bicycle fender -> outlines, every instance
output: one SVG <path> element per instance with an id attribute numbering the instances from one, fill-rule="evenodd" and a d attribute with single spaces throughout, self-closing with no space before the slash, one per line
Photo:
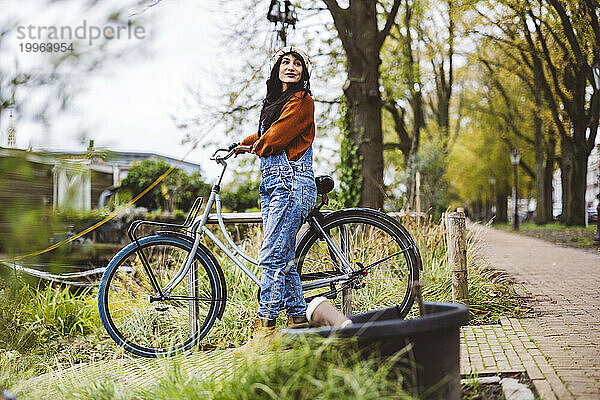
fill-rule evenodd
<path id="1" fill-rule="evenodd" d="M 222 301 L 220 305 L 219 309 L 217 313 L 217 318 L 221 319 L 225 309 L 227 298 L 227 293 L 226 282 L 223 271 L 219 263 L 216 258 L 210 250 L 204 245 L 201 242 L 199 245 L 199 250 L 205 253 L 211 260 L 215 266 L 219 281 L 220 286 L 222 293 Z M 158 231 L 157 234 L 164 236 L 174 236 L 185 241 L 189 243 L 190 247 L 192 247 L 194 242 L 194 238 L 190 236 L 180 232 L 172 231 Z"/>

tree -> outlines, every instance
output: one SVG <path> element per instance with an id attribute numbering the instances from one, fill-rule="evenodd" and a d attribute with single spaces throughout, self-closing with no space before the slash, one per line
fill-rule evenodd
<path id="1" fill-rule="evenodd" d="M 595 87 L 592 76 L 591 65 L 600 53 L 600 24 L 597 12 L 599 4 L 596 0 L 577 1 L 569 0 L 539 0 L 534 2 L 524 1 L 501 0 L 491 4 L 504 6 L 505 10 L 494 23 L 502 33 L 501 37 L 495 36 L 496 41 L 510 45 L 521 55 L 520 59 L 531 71 L 532 83 L 544 100 L 554 123 L 553 128 L 548 130 L 548 146 L 547 155 L 553 154 L 552 142 L 556 131 L 560 142 L 560 155 L 559 160 L 563 184 L 563 221 L 568 225 L 583 225 L 585 221 L 585 185 L 587 170 L 587 160 L 596 140 L 600 116 L 600 88 Z M 549 180 L 551 166 L 547 163 L 546 168 L 541 168 L 538 155 L 537 171 L 545 175 L 544 179 Z M 549 214 L 549 206 L 545 204 L 544 213 Z"/>
<path id="2" fill-rule="evenodd" d="M 536 194 L 536 212 L 534 221 L 538 224 L 543 224 L 552 221 L 552 176 L 554 168 L 556 143 L 553 135 L 554 127 L 548 110 L 542 96 L 540 83 L 534 71 L 528 67 L 529 63 L 526 53 L 515 54 L 514 48 L 506 48 L 501 43 L 491 52 L 480 48 L 478 58 L 484 67 L 492 89 L 491 96 L 496 96 L 501 100 L 499 104 L 489 101 L 490 106 L 485 112 L 495 114 L 501 118 L 503 124 L 512 134 L 512 138 L 504 137 L 502 139 L 510 149 L 517 148 L 522 151 L 526 149 L 534 153 L 534 168 L 529 168 L 526 161 L 520 164 L 522 169 L 535 180 Z M 523 92 L 518 89 L 524 86 L 529 90 Z"/>
<path id="3" fill-rule="evenodd" d="M 585 197 L 587 174 L 587 160 L 594 146 L 600 119 L 600 89 L 594 86 L 591 64 L 600 55 L 600 25 L 597 11 L 600 3 L 593 0 L 576 1 L 570 0 L 548 0 L 548 5 L 541 10 L 526 3 L 518 10 L 522 12 L 522 28 L 529 47 L 532 62 L 538 70 L 547 72 L 540 76 L 543 90 L 550 107 L 560 137 L 561 157 L 561 169 L 563 177 L 563 220 L 566 225 L 585 225 Z M 588 90 L 592 90 L 591 96 Z"/>
<path id="4" fill-rule="evenodd" d="M 438 136 L 443 148 L 447 150 L 453 139 L 456 139 L 450 137 L 450 125 L 451 121 L 450 114 L 451 100 L 453 92 L 455 80 L 455 66 L 454 62 L 456 35 L 456 19 L 460 12 L 455 7 L 456 0 L 446 0 L 440 14 L 440 19 L 448 23 L 445 27 L 447 38 L 439 33 L 437 24 L 435 24 L 435 30 L 428 32 L 426 45 L 427 45 L 429 60 L 431 64 L 435 85 L 435 91 L 429 100 L 429 104 L 433 114 L 439 130 Z M 458 2 L 463 11 L 469 8 Z M 457 126 L 458 126 L 460 118 L 457 118 Z M 441 41 L 438 36 L 443 36 Z"/>
<path id="5" fill-rule="evenodd" d="M 160 208 L 171 212 L 178 208 L 189 209 L 196 197 L 203 193 L 208 193 L 211 186 L 203 182 L 201 173 L 196 172 L 189 176 L 182 170 L 178 169 L 174 169 L 163 181 L 142 197 L 136 203 L 136 205 L 152 209 L 156 209 Z M 170 165 L 163 160 L 147 159 L 139 163 L 135 163 L 129 171 L 127 176 L 122 182 L 121 188 L 129 191 L 134 195 L 140 193 L 150 185 L 170 168 Z"/>
<path id="6" fill-rule="evenodd" d="M 405 0 L 402 6 L 401 23 L 394 24 L 394 28 L 390 34 L 390 39 L 384 49 L 384 53 L 386 64 L 385 72 L 382 72 L 384 92 L 384 108 L 392 118 L 396 141 L 384 142 L 384 149 L 398 149 L 403 153 L 405 167 L 409 167 L 411 157 L 418 151 L 421 132 L 425 125 L 420 64 L 417 48 L 423 40 L 419 21 L 423 18 L 422 5 L 418 0 L 414 1 Z M 407 107 L 411 112 L 408 116 Z M 405 103 L 406 107 L 401 104 Z"/>
<path id="7" fill-rule="evenodd" d="M 361 168 L 363 182 L 360 198 L 360 206 L 379 208 L 383 206 L 384 193 L 383 178 L 383 141 L 381 120 L 382 102 L 380 90 L 380 74 L 379 67 L 381 63 L 380 50 L 394 23 L 401 0 L 394 0 L 389 12 L 384 18 L 385 22 L 382 28 L 378 28 L 378 17 L 383 17 L 377 10 L 378 2 L 374 0 L 352 1 L 347 8 L 340 7 L 336 0 L 323 0 L 332 16 L 346 55 L 347 69 L 347 79 L 343 89 L 348 102 L 348 110 L 352 123 L 351 136 L 363 160 Z"/>

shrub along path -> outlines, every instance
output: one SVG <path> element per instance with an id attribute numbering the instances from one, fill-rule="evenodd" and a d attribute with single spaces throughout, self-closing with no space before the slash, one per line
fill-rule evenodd
<path id="1" fill-rule="evenodd" d="M 557 398 L 599 399 L 600 393 L 600 256 L 591 252 L 570 248 L 565 248 L 545 241 L 471 224 L 470 229 L 478 231 L 485 243 L 480 250 L 480 254 L 494 269 L 503 270 L 513 277 L 533 308 L 533 316 L 518 321 L 524 332 L 523 337 L 528 336 L 541 352 L 533 358 Z M 553 397 L 549 391 L 547 397 Z"/>

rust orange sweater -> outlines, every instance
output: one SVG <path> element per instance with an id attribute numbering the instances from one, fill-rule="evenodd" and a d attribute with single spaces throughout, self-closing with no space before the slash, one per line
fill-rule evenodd
<path id="1" fill-rule="evenodd" d="M 259 139 L 258 132 L 245 138 L 241 143 L 243 145 L 253 145 L 253 149 L 256 154 L 261 157 L 279 154 L 285 150 L 288 160 L 298 160 L 311 145 L 315 136 L 314 111 L 314 102 L 310 95 L 299 92 L 291 97 L 283 107 L 280 116 Z"/>

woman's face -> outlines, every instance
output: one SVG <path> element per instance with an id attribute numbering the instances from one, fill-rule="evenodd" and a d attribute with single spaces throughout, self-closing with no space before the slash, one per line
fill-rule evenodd
<path id="1" fill-rule="evenodd" d="M 303 69 L 301 61 L 291 54 L 286 54 L 288 55 L 283 56 L 279 70 L 279 78 L 283 85 L 283 91 L 287 90 L 288 86 L 299 81 L 302 75 Z"/>

